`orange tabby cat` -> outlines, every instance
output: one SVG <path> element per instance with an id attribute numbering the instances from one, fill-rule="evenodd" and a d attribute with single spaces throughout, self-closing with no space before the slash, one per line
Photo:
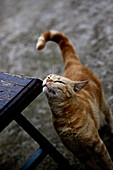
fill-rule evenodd
<path id="1" fill-rule="evenodd" d="M 88 68 L 82 65 L 71 43 L 67 37 L 59 32 L 55 31 L 47 31 L 40 36 L 36 47 L 38 50 L 43 49 L 47 41 L 53 41 L 57 43 L 60 47 L 65 65 L 65 71 L 63 75 L 64 77 L 52 74 L 48 76 L 43 82 L 43 91 L 46 95 L 52 112 L 53 118 L 53 123 L 56 130 L 61 140 L 66 147 L 81 161 L 88 167 L 91 169 L 100 170 L 98 169 L 113 170 L 113 163 L 107 150 L 106 147 L 100 137 L 98 131 L 104 124 L 106 119 L 111 129 L 112 134 L 113 132 L 113 118 L 109 107 L 104 97 L 101 84 L 99 80 L 93 72 Z M 96 156 L 100 161 L 100 165 L 97 165 L 94 158 Z"/>

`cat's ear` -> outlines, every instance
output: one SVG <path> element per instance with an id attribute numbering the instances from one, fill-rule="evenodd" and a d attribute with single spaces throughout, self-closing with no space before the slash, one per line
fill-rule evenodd
<path id="1" fill-rule="evenodd" d="M 74 82 L 74 90 L 75 92 L 79 92 L 88 82 L 89 81 L 82 81 L 80 82 Z"/>

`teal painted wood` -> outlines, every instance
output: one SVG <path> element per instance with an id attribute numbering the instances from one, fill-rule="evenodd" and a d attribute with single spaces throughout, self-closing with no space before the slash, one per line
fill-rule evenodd
<path id="1" fill-rule="evenodd" d="M 3 108 L 9 101 L 15 97 L 15 94 L 16 96 L 18 92 L 19 93 L 32 79 L 33 78 L 29 78 L 24 76 L 18 76 L 13 74 L 13 75 L 5 73 L 0 73 L 0 112 L 2 108 L 3 110 Z"/>
<path id="2" fill-rule="evenodd" d="M 26 162 L 19 170 L 30 170 L 33 169 L 31 170 L 35 169 L 38 164 L 46 157 L 47 153 L 45 152 L 39 147 L 33 154 Z"/>

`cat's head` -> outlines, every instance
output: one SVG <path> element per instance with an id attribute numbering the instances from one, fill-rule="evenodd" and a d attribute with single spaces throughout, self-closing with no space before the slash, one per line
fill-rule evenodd
<path id="1" fill-rule="evenodd" d="M 77 95 L 75 94 L 80 91 L 88 82 L 89 81 L 83 81 L 81 82 L 77 81 L 73 81 L 69 79 L 58 75 L 52 74 L 49 75 L 44 79 L 43 84 L 43 91 L 49 99 L 50 98 L 55 98 L 62 99 L 71 98 Z"/>

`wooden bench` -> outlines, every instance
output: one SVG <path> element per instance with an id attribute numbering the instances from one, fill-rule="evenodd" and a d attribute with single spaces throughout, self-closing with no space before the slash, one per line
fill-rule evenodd
<path id="1" fill-rule="evenodd" d="M 58 163 L 61 168 L 71 169 L 71 168 L 68 163 L 68 162 L 56 149 L 37 129 L 20 113 L 39 95 L 42 91 L 42 80 L 33 78 L 29 78 L 24 76 L 18 76 L 5 73 L 0 73 L 0 133 L 4 129 L 14 120 L 34 139 L 40 146 L 36 151 L 27 161 L 20 169 L 23 170 L 34 169 L 45 157 L 48 154 Z"/>

